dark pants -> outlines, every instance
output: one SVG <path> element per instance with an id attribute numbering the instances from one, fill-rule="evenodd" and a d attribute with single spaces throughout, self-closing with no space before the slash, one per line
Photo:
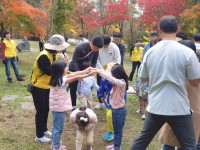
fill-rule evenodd
<path id="1" fill-rule="evenodd" d="M 73 82 L 69 84 L 70 90 L 71 100 L 72 102 L 72 106 L 76 106 L 76 102 L 77 96 L 76 94 L 77 90 L 78 81 L 74 81 L 76 82 Z"/>
<path id="2" fill-rule="evenodd" d="M 102 78 L 101 76 L 97 74 L 97 83 L 100 87 L 100 83 Z M 104 103 L 100 100 L 99 98 L 99 103 Z M 97 91 L 97 97 L 98 95 L 98 89 Z"/>
<path id="3" fill-rule="evenodd" d="M 114 139 L 113 144 L 114 142 L 114 146 L 116 149 L 120 149 L 122 140 L 123 128 L 125 123 L 127 111 L 126 107 L 122 107 L 124 108 L 117 109 L 113 109 L 112 112 L 113 127 L 114 131 Z"/>
<path id="4" fill-rule="evenodd" d="M 39 47 L 40 51 L 43 51 L 44 48 L 44 44 L 41 42 L 39 42 Z"/>
<path id="5" fill-rule="evenodd" d="M 196 150 L 196 144 L 195 140 L 193 124 L 191 115 L 174 116 L 170 116 L 156 115 L 149 113 L 147 113 L 147 117 L 146 117 L 144 125 L 141 133 L 140 136 L 137 137 L 133 143 L 130 150 L 145 150 L 155 135 L 166 122 L 170 125 L 173 131 L 180 143 L 183 150 Z"/>
<path id="6" fill-rule="evenodd" d="M 31 93 L 33 98 L 34 103 L 36 111 L 35 119 L 36 127 L 36 135 L 39 139 L 40 138 L 44 136 L 44 132 L 48 130 L 47 128 L 47 124 L 49 109 L 49 96 L 50 90 L 48 89 L 43 89 L 35 87 L 33 87 L 33 92 Z"/>
<path id="7" fill-rule="evenodd" d="M 15 75 L 17 79 L 21 78 L 19 74 L 19 71 L 18 70 L 16 57 L 11 57 L 13 58 L 6 58 L 5 61 L 5 67 L 6 75 L 8 80 L 12 80 L 10 72 L 10 65 L 12 65 Z"/>
<path id="8" fill-rule="evenodd" d="M 137 68 L 137 71 L 140 66 L 141 62 L 137 61 L 132 61 L 132 70 L 129 77 L 129 80 L 132 81 L 136 68 Z"/>

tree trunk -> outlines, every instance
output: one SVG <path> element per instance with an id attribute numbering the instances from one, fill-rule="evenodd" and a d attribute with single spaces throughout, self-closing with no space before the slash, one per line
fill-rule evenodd
<path id="1" fill-rule="evenodd" d="M 55 4 L 55 0 L 52 0 L 52 6 L 51 11 L 50 24 L 49 34 L 47 35 L 52 36 L 53 30 L 53 22 L 54 14 Z"/>
<path id="2" fill-rule="evenodd" d="M 130 37 L 130 47 L 134 46 L 133 45 L 133 18 L 131 18 L 130 21 L 130 34 L 131 32 Z"/>
<path id="3" fill-rule="evenodd" d="M 122 20 L 119 26 L 120 30 L 120 32 L 123 36 L 123 30 L 124 20 Z"/>
<path id="4" fill-rule="evenodd" d="M 4 39 L 4 34 L 5 28 L 3 22 L 0 24 L 0 31 L 1 37 L 0 50 L 0 58 L 2 58 L 1 48 L 1 44 Z"/>

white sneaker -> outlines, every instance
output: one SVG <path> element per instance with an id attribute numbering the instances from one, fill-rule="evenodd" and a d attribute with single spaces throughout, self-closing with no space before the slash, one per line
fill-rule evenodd
<path id="1" fill-rule="evenodd" d="M 144 113 L 141 117 L 142 120 L 145 120 L 145 115 Z"/>
<path id="2" fill-rule="evenodd" d="M 139 108 L 136 112 L 136 113 L 140 114 L 140 110 Z"/>
<path id="3" fill-rule="evenodd" d="M 52 137 L 52 133 L 49 131 L 48 131 L 44 132 L 44 134 L 45 136 Z"/>
<path id="4" fill-rule="evenodd" d="M 36 137 L 35 140 L 36 141 L 46 144 L 50 143 L 51 141 L 52 140 L 44 136 L 40 138 Z"/>
<path id="5" fill-rule="evenodd" d="M 95 109 L 98 109 L 99 110 L 104 108 L 104 104 L 103 103 L 99 103 L 96 107 L 95 105 Z"/>

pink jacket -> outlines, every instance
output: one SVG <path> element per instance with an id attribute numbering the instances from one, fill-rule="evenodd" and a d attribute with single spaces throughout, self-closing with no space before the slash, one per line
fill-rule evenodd
<path id="1" fill-rule="evenodd" d="M 113 77 L 109 74 L 104 71 L 102 73 L 102 77 L 113 83 L 113 87 L 111 91 L 110 98 L 110 103 L 113 109 L 118 109 L 124 107 L 125 103 L 124 95 L 126 91 L 126 82 L 122 79 L 117 79 Z"/>
<path id="2" fill-rule="evenodd" d="M 91 109 L 87 108 L 85 111 L 89 116 L 89 123 L 86 127 L 85 130 L 87 131 L 94 130 L 95 127 L 97 122 L 98 122 L 96 114 Z M 80 112 L 82 112 L 78 109 L 74 110 L 70 115 L 70 122 L 75 129 L 79 130 L 78 124 L 77 124 L 75 120 L 76 120 L 76 114 Z"/>
<path id="3" fill-rule="evenodd" d="M 51 87 L 50 92 L 50 97 L 49 102 L 50 110 L 56 112 L 63 112 L 69 110 L 73 109 L 72 108 L 72 107 L 70 94 L 71 93 L 66 91 L 66 85 L 59 87 Z"/>

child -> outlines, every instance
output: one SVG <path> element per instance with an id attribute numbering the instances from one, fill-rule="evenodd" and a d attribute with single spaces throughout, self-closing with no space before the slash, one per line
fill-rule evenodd
<path id="1" fill-rule="evenodd" d="M 70 122 L 74 128 L 75 128 L 77 133 L 76 140 L 76 150 L 81 150 L 82 148 L 83 137 L 85 134 L 87 145 L 87 150 L 92 150 L 93 140 L 93 134 L 95 126 L 98 120 L 96 115 L 91 109 L 84 107 L 80 107 L 80 108 L 73 111 L 70 115 Z"/>
<path id="2" fill-rule="evenodd" d="M 53 119 L 52 139 L 52 149 L 55 150 L 66 150 L 66 147 L 61 145 L 61 135 L 63 131 L 64 125 L 64 121 L 66 116 L 66 112 L 67 110 L 71 110 L 72 107 L 71 102 L 70 93 L 66 91 L 66 88 L 68 84 L 76 80 L 83 79 L 81 78 L 87 77 L 91 75 L 91 73 L 89 73 L 89 69 L 69 74 L 66 68 L 66 64 L 64 62 L 60 61 L 57 61 L 52 64 L 52 72 L 51 76 L 50 85 L 52 86 L 50 90 L 50 101 L 49 99 L 50 110 L 52 111 Z M 88 73 L 90 74 L 85 74 Z"/>
<path id="3" fill-rule="evenodd" d="M 95 78 L 92 76 L 88 76 L 90 77 L 85 78 L 80 81 L 79 82 L 77 87 L 78 95 L 78 101 L 79 101 L 81 106 L 84 106 L 88 108 L 92 108 L 93 104 L 92 103 L 93 99 L 92 101 L 92 92 L 93 88 L 94 88 L 98 89 L 99 87 L 96 82 Z M 89 62 L 85 62 L 83 63 L 84 69 L 85 69 L 89 67 L 90 67 L 91 63 Z"/>
<path id="4" fill-rule="evenodd" d="M 114 136 L 113 126 L 112 121 L 112 108 L 110 104 L 110 92 L 113 86 L 111 82 L 103 78 L 102 78 L 100 82 L 100 86 L 98 90 L 98 97 L 103 103 L 104 101 L 104 104 L 106 108 L 106 112 L 107 128 L 108 132 L 107 135 L 103 136 L 103 139 L 107 141 L 109 141 L 113 140 Z M 107 70 L 106 70 L 109 74 L 111 70 L 111 67 L 116 63 L 109 63 L 107 66 Z"/>
<path id="5" fill-rule="evenodd" d="M 136 94 L 138 97 L 140 105 L 140 108 L 138 112 L 141 116 L 141 119 L 144 120 L 145 118 L 145 112 L 148 100 L 147 101 L 148 97 L 148 82 L 142 83 L 140 77 L 140 73 L 142 66 L 142 64 L 139 68 L 138 73 L 138 77 L 136 79 L 136 87 L 135 85 L 136 90 Z"/>
<path id="6" fill-rule="evenodd" d="M 117 64 L 115 64 L 111 69 L 111 75 L 107 73 L 97 69 L 97 73 L 104 78 L 108 80 L 113 83 L 113 87 L 111 91 L 110 98 L 110 102 L 112 109 L 112 116 L 114 132 L 114 145 L 107 146 L 106 149 L 109 150 L 119 150 L 121 149 L 121 145 L 123 130 L 124 125 L 126 117 L 127 111 L 125 105 L 125 100 L 124 96 L 128 87 L 128 77 L 124 69 L 121 65 Z"/>

